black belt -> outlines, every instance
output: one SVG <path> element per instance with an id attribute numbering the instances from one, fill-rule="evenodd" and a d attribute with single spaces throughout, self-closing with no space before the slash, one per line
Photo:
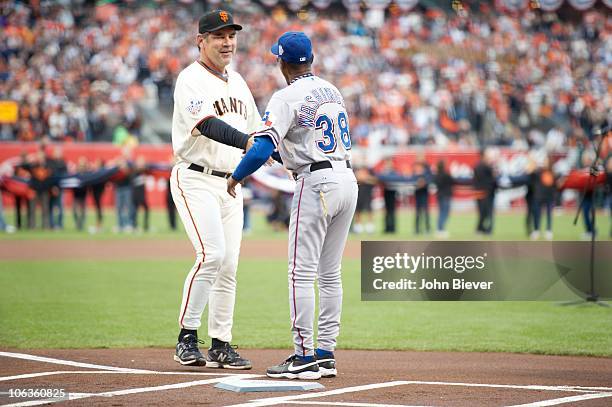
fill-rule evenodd
<path id="1" fill-rule="evenodd" d="M 310 172 L 312 172 L 323 169 L 333 168 L 332 163 L 329 161 L 319 161 L 321 162 L 316 162 L 310 165 Z M 350 161 L 346 160 L 346 167 L 348 168 L 352 168 L 351 165 Z M 293 175 L 294 179 L 297 179 L 298 174 L 294 172 Z"/>
<path id="2" fill-rule="evenodd" d="M 209 169 L 193 163 L 189 165 L 188 169 L 196 171 L 223 178 L 227 179 L 228 178 L 232 175 L 232 173 Z"/>

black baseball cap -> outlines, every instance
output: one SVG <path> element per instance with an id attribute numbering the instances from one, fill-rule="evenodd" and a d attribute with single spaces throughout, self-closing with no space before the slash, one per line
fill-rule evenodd
<path id="1" fill-rule="evenodd" d="M 199 34 L 216 31 L 223 28 L 227 27 L 231 27 L 238 31 L 242 30 L 242 26 L 234 23 L 232 14 L 227 11 L 223 10 L 213 10 L 203 15 L 199 20 Z"/>

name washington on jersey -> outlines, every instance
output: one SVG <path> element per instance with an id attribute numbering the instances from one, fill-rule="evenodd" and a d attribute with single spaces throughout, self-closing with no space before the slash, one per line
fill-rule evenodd
<path id="1" fill-rule="evenodd" d="M 227 113 L 235 113 L 240 114 L 247 121 L 247 109 L 246 105 L 243 101 L 233 97 L 229 97 L 229 101 L 227 103 L 225 98 L 221 98 L 213 103 L 213 107 L 217 116 L 220 117 Z"/>
<path id="2" fill-rule="evenodd" d="M 317 111 L 322 104 L 331 103 L 335 103 L 340 105 L 344 108 L 344 102 L 342 97 L 339 92 L 330 88 L 324 87 L 322 88 L 312 89 L 310 94 L 304 98 L 306 104 L 301 105 L 298 114 L 298 125 L 302 127 L 315 127 L 315 122 Z"/>

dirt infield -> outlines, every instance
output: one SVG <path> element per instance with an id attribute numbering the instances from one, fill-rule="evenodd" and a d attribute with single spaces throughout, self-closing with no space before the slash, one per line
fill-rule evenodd
<path id="1" fill-rule="evenodd" d="M 109 253 L 112 253 L 112 260 L 136 260 L 145 258 L 166 259 L 191 259 L 194 255 L 194 251 L 187 238 L 173 240 L 149 239 L 88 240 L 3 240 L 0 245 L 0 260 L 109 260 Z M 287 258 L 287 239 L 283 240 L 243 240 L 241 250 L 241 256 L 254 259 Z M 360 242 L 349 241 L 344 253 L 344 258 L 358 259 L 360 255 Z"/>
<path id="2" fill-rule="evenodd" d="M 265 380 L 265 368 L 283 360 L 291 351 L 245 349 L 240 352 L 253 361 L 255 369 L 243 372 L 181 367 L 172 360 L 173 349 L 144 349 L 17 350 L 0 349 L 0 405 L 24 403 L 35 405 L 44 403 L 40 398 L 9 398 L 6 392 L 17 389 L 60 389 L 69 394 L 70 400 L 53 400 L 65 405 L 102 405 L 107 406 L 138 405 L 194 405 L 225 406 L 239 404 L 250 407 L 275 405 L 331 405 L 365 407 L 375 407 L 387 405 L 450 406 L 552 406 L 557 405 L 612 406 L 612 359 L 491 353 L 411 352 L 395 351 L 355 351 L 341 350 L 337 352 L 339 377 L 319 380 L 326 389 L 306 392 L 279 392 L 235 393 L 214 388 L 219 381 L 239 377 Z M 192 249 L 186 239 L 168 240 L 123 240 L 77 241 L 56 240 L 4 241 L 0 245 L 0 260 L 108 260 L 111 252 L 113 260 L 134 260 L 146 257 L 158 259 L 189 259 L 193 256 Z M 255 259 L 286 258 L 286 240 L 244 241 L 242 248 L 242 256 Z M 359 242 L 349 242 L 344 258 L 359 258 Z"/>
<path id="3" fill-rule="evenodd" d="M 29 351 L 7 349 L 0 352 L 0 392 L 6 392 L 10 389 L 62 389 L 74 398 L 68 405 L 199 405 L 222 406 L 240 404 L 251 406 L 304 404 L 362 406 L 403 405 L 470 406 L 549 405 L 609 406 L 612 400 L 612 363 L 610 359 L 509 354 L 376 351 L 337 351 L 339 377 L 319 381 L 326 389 L 304 392 L 266 392 L 236 393 L 214 388 L 215 383 L 231 375 L 262 375 L 257 380 L 264 380 L 265 368 L 282 360 L 290 352 L 277 350 L 243 350 L 241 354 L 252 359 L 254 370 L 241 372 L 203 368 L 185 368 L 172 361 L 172 349 L 33 350 Z M 0 398 L 0 404 L 23 402 L 25 399 L 8 398 L 4 393 Z M 55 359 L 35 360 L 36 356 Z"/>

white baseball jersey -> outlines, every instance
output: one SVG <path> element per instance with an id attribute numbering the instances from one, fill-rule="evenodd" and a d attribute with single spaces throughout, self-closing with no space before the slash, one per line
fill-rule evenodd
<path id="1" fill-rule="evenodd" d="M 256 130 L 260 123 L 260 117 L 252 95 L 244 79 L 235 71 L 227 69 L 227 81 L 205 66 L 196 61 L 184 69 L 177 78 L 174 94 L 174 109 L 172 127 L 172 144 L 177 163 L 193 163 L 216 170 L 232 172 L 240 160 L 242 153 L 239 149 L 222 144 L 200 135 L 192 137 L 192 131 L 200 122 L 209 117 L 215 116 L 238 130 L 248 134 Z"/>
<path id="2" fill-rule="evenodd" d="M 269 102 L 262 120 L 267 129 L 260 132 L 271 137 L 284 162 L 285 167 L 290 170 L 297 170 L 312 163 L 322 161 L 341 161 L 350 160 L 351 141 L 349 132 L 348 117 L 343 99 L 337 88 L 330 83 L 316 76 L 306 76 L 293 81 L 289 86 L 274 93 Z"/>
<path id="3" fill-rule="evenodd" d="M 176 164 L 173 168 L 170 182 L 172 195 L 179 215 L 196 253 L 196 259 L 185 281 L 179 317 L 180 328 L 197 330 L 201 325 L 201 316 L 208 303 L 208 336 L 227 342 L 231 342 L 236 286 L 236 275 L 242 234 L 243 216 L 242 195 L 238 188 L 236 200 L 229 195 L 225 178 L 189 169 L 191 163 L 214 170 L 225 172 L 233 172 L 243 154 L 240 149 L 222 144 L 201 135 L 192 136 L 192 130 L 204 119 L 215 116 L 242 132 L 250 133 L 260 125 L 260 117 L 251 93 L 242 77 L 237 73 L 228 69 L 226 78 L 195 61 L 179 74 L 175 87 L 172 138 Z"/>

